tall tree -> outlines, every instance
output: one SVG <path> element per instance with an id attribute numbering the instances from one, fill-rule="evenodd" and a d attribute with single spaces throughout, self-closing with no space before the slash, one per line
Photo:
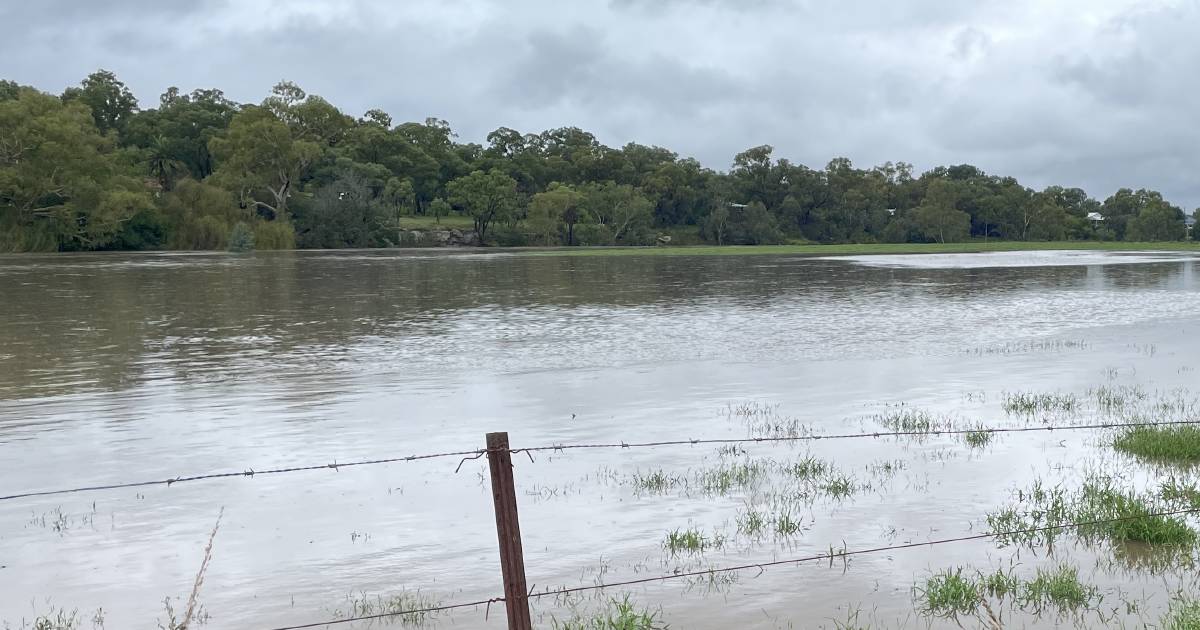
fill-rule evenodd
<path id="1" fill-rule="evenodd" d="M 473 219 L 475 230 L 479 236 L 480 242 L 485 242 L 488 228 L 495 222 L 510 219 L 517 209 L 518 198 L 515 180 L 498 169 L 487 171 L 476 171 L 452 181 L 447 185 L 449 200 L 452 204 L 461 208 Z"/>
<path id="2" fill-rule="evenodd" d="M 57 98 L 23 87 L 15 99 L 0 101 L 0 249 L 14 250 L 47 249 L 95 249 L 107 246 L 131 218 L 152 208 L 150 198 L 140 181 L 127 175 L 116 155 L 112 140 L 97 131 L 89 109 L 81 103 L 64 103 Z"/>
<path id="3" fill-rule="evenodd" d="M 65 101 L 79 101 L 90 109 L 96 127 L 103 135 L 113 131 L 121 132 L 131 116 L 138 111 L 138 101 L 126 85 L 122 82 L 110 71 L 102 69 L 91 74 L 82 81 L 79 87 L 68 88 L 61 97 Z"/>
<path id="4" fill-rule="evenodd" d="M 315 142 L 296 140 L 293 136 L 291 130 L 269 111 L 263 108 L 251 107 L 240 111 L 233 119 L 228 130 L 210 142 L 210 149 L 217 158 L 219 165 L 213 176 L 213 180 L 236 194 L 243 205 L 252 205 L 267 212 L 267 218 L 287 220 L 289 200 L 309 167 L 320 154 L 320 147 Z"/>

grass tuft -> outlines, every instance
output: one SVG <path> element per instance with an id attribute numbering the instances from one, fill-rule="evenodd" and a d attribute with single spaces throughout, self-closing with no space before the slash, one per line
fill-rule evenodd
<path id="1" fill-rule="evenodd" d="M 687 554 L 692 555 L 702 553 L 709 549 L 722 547 L 725 539 L 719 535 L 712 538 L 707 537 L 698 529 L 691 528 L 682 530 L 678 529 L 668 532 L 662 547 L 672 555 Z"/>
<path id="2" fill-rule="evenodd" d="M 1033 415 L 1039 413 L 1075 413 L 1079 408 L 1079 399 L 1073 394 L 1051 393 L 1015 392 L 1017 393 L 1005 393 L 1003 407 L 1007 413 L 1015 415 Z"/>
<path id="3" fill-rule="evenodd" d="M 1113 447 L 1120 451 L 1148 460 L 1165 463 L 1188 464 L 1200 464 L 1200 427 L 1189 426 L 1146 426 L 1129 428 L 1114 440 Z"/>
<path id="4" fill-rule="evenodd" d="M 1200 630 L 1200 600 L 1188 598 L 1179 598 L 1172 602 L 1167 613 L 1160 622 L 1159 627 L 1163 630 Z"/>
<path id="5" fill-rule="evenodd" d="M 653 610 L 637 607 L 626 594 L 622 599 L 610 599 L 604 610 L 588 613 L 575 612 L 571 618 L 564 620 L 552 619 L 553 630 L 666 630 L 668 626 L 663 623 L 661 610 Z"/>

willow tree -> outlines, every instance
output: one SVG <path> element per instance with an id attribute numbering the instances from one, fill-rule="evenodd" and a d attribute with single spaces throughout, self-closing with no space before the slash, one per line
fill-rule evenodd
<path id="1" fill-rule="evenodd" d="M 112 242 L 124 224 L 136 215 L 152 207 L 151 199 L 142 182 L 128 175 L 116 155 L 112 140 L 98 131 L 88 107 L 78 102 L 65 103 L 58 98 L 29 88 L 21 88 L 14 99 L 0 100 L 0 249 L 13 251 L 99 249 Z"/>

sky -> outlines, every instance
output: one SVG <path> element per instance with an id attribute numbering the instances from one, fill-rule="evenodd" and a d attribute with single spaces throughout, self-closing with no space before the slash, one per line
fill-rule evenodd
<path id="1" fill-rule="evenodd" d="M 717 169 L 727 170 L 737 151 L 769 143 L 777 156 L 820 169 L 833 157 L 847 156 L 859 167 L 904 160 L 920 171 L 942 164 L 970 163 L 1037 189 L 1050 185 L 1079 186 L 1101 200 L 1122 187 L 1155 189 L 1189 211 L 1200 204 L 1200 0 L 139 0 L 0 0 L 0 76 L 56 93 L 100 67 L 114 71 L 149 108 L 166 88 L 219 88 L 239 102 L 260 102 L 276 82 L 287 78 L 357 117 L 370 108 L 381 108 L 398 120 L 448 119 L 461 141 L 485 143 L 486 133 L 502 125 L 530 133 L 563 126 L 581 126 L 612 147 L 634 142 L 663 146 Z"/>

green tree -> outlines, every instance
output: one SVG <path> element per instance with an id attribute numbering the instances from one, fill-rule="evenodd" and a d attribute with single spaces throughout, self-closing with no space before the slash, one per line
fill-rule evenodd
<path id="1" fill-rule="evenodd" d="M 378 206 L 365 182 L 352 173 L 346 173 L 331 184 L 318 190 L 303 214 L 297 214 L 296 221 L 297 245 L 304 248 L 364 248 L 373 245 L 373 235 L 383 227 L 376 221 L 380 214 Z"/>
<path id="2" fill-rule="evenodd" d="M 141 183 L 127 174 L 117 157 L 111 139 L 98 133 L 87 107 L 79 103 L 63 103 L 60 99 L 23 87 L 15 99 L 0 101 L 0 250 L 95 249 L 106 247 L 121 230 L 124 223 L 152 207 L 150 198 Z"/>
<path id="3" fill-rule="evenodd" d="M 163 195 L 162 203 L 169 230 L 167 244 L 171 249 L 190 250 L 227 250 L 229 237 L 236 224 L 253 222 L 252 212 L 238 206 L 234 197 L 229 191 L 206 182 L 185 179 L 180 181 L 174 189 Z"/>
<path id="4" fill-rule="evenodd" d="M 575 245 L 575 225 L 588 216 L 581 206 L 586 196 L 567 185 L 554 183 L 547 191 L 536 194 L 530 200 L 527 219 L 531 227 L 543 242 L 547 245 L 556 240 L 560 228 L 565 228 L 565 244 Z"/>
<path id="5" fill-rule="evenodd" d="M 630 184 L 620 184 L 610 181 L 599 184 L 591 184 L 582 189 L 584 197 L 581 203 L 588 213 L 597 223 L 607 226 L 613 243 L 634 244 L 647 244 L 654 238 L 651 232 L 654 204 L 637 189 Z"/>
<path id="6" fill-rule="evenodd" d="M 474 226 L 481 243 L 485 241 L 488 228 L 495 222 L 511 219 L 516 211 L 518 201 L 516 181 L 501 171 L 494 169 L 486 172 L 478 170 L 450 182 L 447 186 L 449 201 L 462 209 L 473 218 Z"/>
<path id="7" fill-rule="evenodd" d="M 90 109 L 96 127 L 103 135 L 112 132 L 123 132 L 126 122 L 138 111 L 138 101 L 124 83 L 119 80 L 111 71 L 102 69 L 91 74 L 82 81 L 79 87 L 68 88 L 61 97 L 65 101 L 77 101 L 85 105 Z"/>
<path id="8" fill-rule="evenodd" d="M 969 239 L 971 223 L 970 215 L 956 208 L 957 195 L 954 186 L 941 179 L 931 182 L 921 205 L 913 213 L 914 226 L 925 238 L 942 243 L 963 241 Z"/>
<path id="9" fill-rule="evenodd" d="M 1153 241 L 1177 241 L 1186 239 L 1186 229 L 1182 211 L 1178 208 L 1164 202 L 1152 202 L 1142 209 L 1140 213 L 1128 222 L 1127 233 L 1127 240 L 1148 242 Z"/>
<path id="10" fill-rule="evenodd" d="M 234 193 L 242 205 L 252 205 L 267 212 L 270 219 L 288 220 L 288 199 L 298 190 L 300 181 L 320 152 L 320 147 L 314 142 L 295 140 L 290 129 L 265 108 L 245 108 L 234 117 L 227 131 L 210 142 L 210 149 L 218 160 L 218 166 L 212 177 L 213 181 Z"/>

